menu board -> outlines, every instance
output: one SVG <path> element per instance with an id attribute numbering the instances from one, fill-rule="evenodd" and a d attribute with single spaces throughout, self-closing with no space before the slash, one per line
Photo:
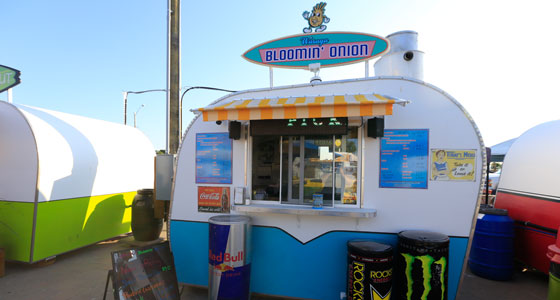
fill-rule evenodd
<path id="1" fill-rule="evenodd" d="M 113 280 L 114 298 L 117 300 L 127 299 L 139 300 L 180 299 L 176 274 L 168 242 L 164 242 L 159 244 L 143 247 L 112 252 Z"/>
<path id="2" fill-rule="evenodd" d="M 225 184 L 232 184 L 232 141 L 229 137 L 229 133 L 196 133 L 196 183 Z"/>
<path id="3" fill-rule="evenodd" d="M 380 188 L 427 188 L 428 172 L 428 139 L 429 133 L 428 129 L 388 129 L 384 131 L 384 136 L 381 140 L 380 163 Z"/>

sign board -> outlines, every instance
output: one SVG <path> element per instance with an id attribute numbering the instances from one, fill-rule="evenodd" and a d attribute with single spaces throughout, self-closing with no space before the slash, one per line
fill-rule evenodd
<path id="1" fill-rule="evenodd" d="M 175 269 L 168 242 L 164 242 L 159 244 L 143 247 L 112 252 L 113 280 L 114 297 L 116 300 L 123 299 L 133 299 L 137 300 L 144 299 L 180 299 L 176 274 Z"/>
<path id="2" fill-rule="evenodd" d="M 431 149 L 431 175 L 430 180 L 437 181 L 475 181 L 476 155 L 476 150 L 455 150 Z"/>
<path id="3" fill-rule="evenodd" d="M 380 160 L 380 188 L 427 188 L 428 172 L 428 147 L 429 143 L 428 139 L 429 133 L 427 129 L 392 129 L 384 131 L 384 136 L 381 140 Z"/>
<path id="4" fill-rule="evenodd" d="M 0 93 L 19 84 L 20 82 L 20 71 L 6 66 L 0 65 Z"/>
<path id="5" fill-rule="evenodd" d="M 327 33 L 314 33 L 295 35 L 282 38 L 266 42 L 250 49 L 242 55 L 246 59 L 251 62 L 268 66 L 274 67 L 307 69 L 310 63 L 320 63 L 321 67 L 330 67 L 355 63 L 373 58 L 389 51 L 389 41 L 382 37 L 370 34 L 350 32 L 329 32 Z"/>
<path id="6" fill-rule="evenodd" d="M 348 131 L 348 118 L 344 117 L 333 118 L 313 118 L 291 119 L 258 120 L 251 120 L 250 126 L 251 136 L 275 136 L 280 135 L 287 136 L 310 135 L 345 135 Z"/>
<path id="7" fill-rule="evenodd" d="M 198 189 L 198 212 L 221 213 L 230 213 L 230 187 L 219 187 L 199 186 Z"/>
<path id="8" fill-rule="evenodd" d="M 232 141 L 229 137 L 229 133 L 225 132 L 226 133 L 196 133 L 196 183 L 227 184 L 232 184 Z"/>

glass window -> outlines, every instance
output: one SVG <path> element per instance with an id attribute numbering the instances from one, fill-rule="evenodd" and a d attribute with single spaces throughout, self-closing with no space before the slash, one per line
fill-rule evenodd
<path id="1" fill-rule="evenodd" d="M 358 163 L 358 128 L 349 128 L 347 135 L 301 136 L 253 136 L 252 173 L 252 200 L 260 200 L 279 201 L 284 204 L 301 205 L 312 205 L 313 195 L 319 193 L 323 195 L 323 205 L 328 207 L 337 204 L 357 205 Z"/>
<path id="2" fill-rule="evenodd" d="M 257 200 L 269 200 L 278 201 L 280 192 L 279 190 L 280 176 L 280 137 L 262 136 L 253 138 L 252 171 L 252 199 Z"/>

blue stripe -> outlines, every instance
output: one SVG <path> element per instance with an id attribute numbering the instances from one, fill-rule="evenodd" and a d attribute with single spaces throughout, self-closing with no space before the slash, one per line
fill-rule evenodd
<path id="1" fill-rule="evenodd" d="M 307 243 L 303 244 L 279 228 L 253 226 L 252 241 L 251 291 L 264 294 L 304 298 L 327 299 L 340 299 L 340 292 L 344 292 L 346 288 L 347 241 L 355 238 L 370 239 L 397 247 L 397 234 L 353 232 L 337 231 L 327 233 Z M 170 227 L 171 244 L 179 283 L 184 283 L 208 286 L 208 223 L 176 221 L 172 220 Z M 448 282 L 448 299 L 453 300 L 456 294 L 468 243 L 468 238 L 450 237 L 450 258 Z"/>

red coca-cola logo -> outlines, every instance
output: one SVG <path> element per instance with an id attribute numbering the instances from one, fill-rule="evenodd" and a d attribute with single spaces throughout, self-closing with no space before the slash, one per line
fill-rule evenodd
<path id="1" fill-rule="evenodd" d="M 220 198 L 220 193 L 208 193 L 202 192 L 199 196 L 200 199 L 207 200 L 219 200 Z"/>

